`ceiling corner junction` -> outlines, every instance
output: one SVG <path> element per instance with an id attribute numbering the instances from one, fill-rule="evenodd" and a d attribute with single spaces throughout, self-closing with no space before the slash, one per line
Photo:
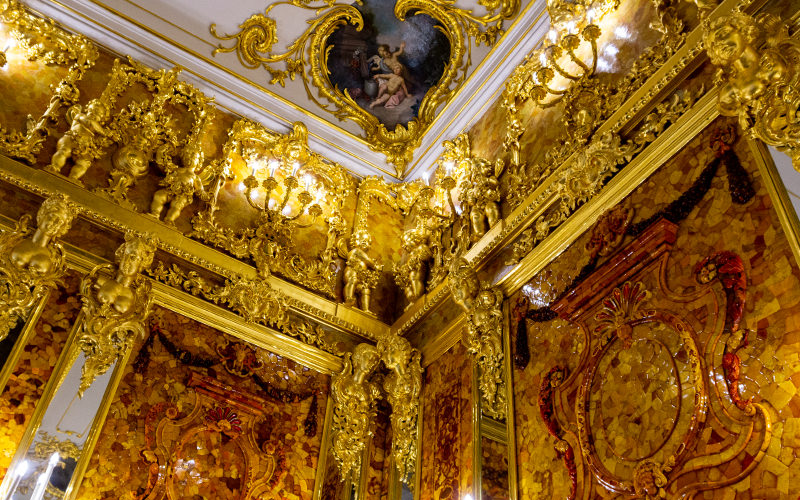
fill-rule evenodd
<path id="1" fill-rule="evenodd" d="M 278 133 L 288 132 L 296 121 L 308 127 L 310 148 L 333 162 L 341 164 L 357 176 L 379 175 L 391 182 L 416 179 L 431 171 L 442 151 L 442 141 L 468 130 L 500 95 L 505 81 L 551 27 L 545 1 L 514 0 L 467 2 L 368 0 L 360 5 L 334 2 L 270 2 L 262 13 L 228 13 L 227 23 L 217 23 L 215 13 L 207 13 L 208 27 L 196 34 L 158 10 L 158 1 L 148 10 L 130 1 L 127 9 L 102 1 L 56 0 L 25 0 L 27 7 L 78 33 L 85 35 L 116 53 L 128 56 L 152 68 L 182 68 L 181 78 L 214 100 L 218 107 L 257 122 Z M 375 78 L 399 63 L 408 95 L 369 107 L 388 78 Z M 401 26 L 368 25 L 373 16 L 369 9 L 392 8 Z M 310 27 L 300 34 L 282 33 L 287 20 L 298 22 L 304 16 Z M 420 56 L 422 50 L 446 54 L 446 60 L 434 60 Z M 354 26 L 370 33 L 353 38 Z M 387 58 L 379 55 L 388 44 L 394 44 Z M 358 47 L 345 52 L 332 50 L 335 46 Z M 402 26 L 400 19 L 419 21 L 409 27 Z M 409 39 L 409 33 L 422 33 L 420 40 Z M 430 34 L 442 30 L 444 39 Z M 406 54 L 395 55 L 402 46 Z M 432 66 L 434 75 L 424 74 Z M 362 78 L 355 84 L 349 78 Z"/>

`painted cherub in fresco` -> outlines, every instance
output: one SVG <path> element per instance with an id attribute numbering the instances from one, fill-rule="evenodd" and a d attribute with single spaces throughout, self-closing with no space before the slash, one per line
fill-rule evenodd
<path id="1" fill-rule="evenodd" d="M 395 65 L 400 63 L 398 57 L 404 53 L 405 47 L 405 42 L 401 42 L 399 49 L 393 52 L 391 51 L 389 46 L 385 44 L 380 45 L 378 48 L 378 55 L 371 58 L 370 61 L 372 64 L 371 70 L 375 71 L 379 71 L 383 73 L 390 73 Z"/>
<path id="2" fill-rule="evenodd" d="M 379 74 L 374 76 L 375 80 L 380 82 L 380 90 L 377 97 L 370 105 L 370 110 L 381 103 L 386 108 L 393 108 L 399 105 L 409 93 L 403 76 L 404 68 L 402 64 L 398 63 L 392 67 L 392 74 Z M 382 82 L 379 80 L 386 80 Z"/>

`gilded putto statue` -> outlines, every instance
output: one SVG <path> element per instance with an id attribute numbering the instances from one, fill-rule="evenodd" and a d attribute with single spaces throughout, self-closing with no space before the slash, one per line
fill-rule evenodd
<path id="1" fill-rule="evenodd" d="M 735 12 L 727 16 L 716 19 L 706 26 L 703 41 L 710 60 L 718 69 L 715 79 L 720 88 L 718 105 L 721 114 L 738 117 L 740 125 L 744 131 L 788 154 L 792 159 L 795 169 L 800 170 L 800 125 L 797 120 L 800 109 L 800 41 L 790 37 L 787 26 L 776 16 L 765 13 L 752 17 L 740 12 Z"/>
<path id="2" fill-rule="evenodd" d="M 14 230 L 0 235 L 0 340 L 4 339 L 19 320 L 25 320 L 33 306 L 53 289 L 65 272 L 63 248 L 56 240 L 64 235 L 70 228 L 77 211 L 76 207 L 70 203 L 65 195 L 59 194 L 45 200 L 36 215 L 37 227 L 33 232 L 29 225 L 31 217 L 25 214 L 19 221 Z"/>

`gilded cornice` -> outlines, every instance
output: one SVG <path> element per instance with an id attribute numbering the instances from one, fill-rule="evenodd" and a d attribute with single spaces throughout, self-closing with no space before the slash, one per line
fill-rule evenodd
<path id="1" fill-rule="evenodd" d="M 284 355 L 320 372 L 332 374 L 341 370 L 341 360 L 339 356 L 325 352 L 302 341 L 288 336 L 276 329 L 248 321 L 242 316 L 168 284 L 150 279 L 153 303 L 180 313 L 185 316 L 269 350 L 280 355 Z M 82 274 L 87 274 L 93 269 L 109 262 L 70 244 L 63 243 L 66 267 Z M 0 214 L 0 229 L 8 230 L 14 228 L 14 221 Z"/>
<path id="2" fill-rule="evenodd" d="M 145 215 L 136 213 L 111 201 L 87 191 L 75 184 L 41 170 L 31 168 L 5 157 L 0 157 L 0 179 L 25 190 L 44 196 L 57 192 L 65 193 L 78 206 L 79 212 L 83 217 L 101 226 L 121 232 L 131 229 L 135 231 L 152 233 L 159 249 L 227 279 L 255 279 L 258 273 L 254 267 L 191 239 L 185 236 L 176 229 L 155 223 Z M 288 297 L 290 308 L 305 317 L 314 317 L 324 324 L 340 330 L 347 331 L 366 339 L 376 339 L 388 330 L 388 326 L 370 315 L 352 310 L 312 293 L 272 275 L 265 279 L 268 284 Z"/>

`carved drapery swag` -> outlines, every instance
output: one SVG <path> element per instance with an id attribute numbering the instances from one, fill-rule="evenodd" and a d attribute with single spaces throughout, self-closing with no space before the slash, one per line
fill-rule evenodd
<path id="1" fill-rule="evenodd" d="M 716 82 L 720 87 L 718 105 L 721 114 L 738 117 L 742 130 L 747 131 L 754 137 L 787 153 L 792 159 L 795 169 L 800 170 L 800 125 L 796 116 L 800 110 L 800 41 L 790 38 L 788 28 L 778 17 L 766 13 L 753 17 L 740 12 L 735 12 L 728 16 L 722 17 L 706 25 L 703 40 L 705 48 L 712 63 L 719 68 L 715 77 Z"/>
<path id="2" fill-rule="evenodd" d="M 380 387 L 369 378 L 381 361 L 392 372 L 384 379 L 383 386 L 392 409 L 390 420 L 392 431 L 392 455 L 401 480 L 407 483 L 414 470 L 418 451 L 416 440 L 419 411 L 419 398 L 422 382 L 421 354 L 406 339 L 396 335 L 380 338 L 376 346 L 368 344 L 359 344 L 352 353 L 345 353 L 343 370 L 333 378 L 332 393 L 334 400 L 334 409 L 332 429 L 332 451 L 343 481 L 357 477 L 361 467 L 361 458 L 371 433 L 369 429 L 376 412 L 375 407 L 376 400 L 380 395 Z"/>
<path id="3" fill-rule="evenodd" d="M 460 257 L 453 262 L 449 277 L 450 289 L 454 300 L 466 313 L 467 328 L 462 338 L 462 342 L 470 354 L 474 356 L 480 368 L 480 377 L 479 382 L 483 412 L 495 419 L 504 420 L 506 416 L 505 380 L 503 375 L 502 316 L 503 293 L 496 288 L 480 283 L 476 273 L 464 258 Z"/>
<path id="4" fill-rule="evenodd" d="M 149 313 L 152 299 L 150 282 L 139 273 L 152 263 L 155 250 L 155 240 L 151 237 L 130 232 L 125 235 L 125 243 L 116 250 L 117 265 L 103 264 L 95 267 L 81 282 L 80 291 L 84 319 L 78 333 L 78 345 L 86 357 L 82 370 L 79 394 L 83 393 L 97 377 L 103 374 L 110 368 L 130 349 L 136 337 L 146 335 L 145 321 Z M 112 277 L 109 271 L 116 273 Z"/>
<path id="5" fill-rule="evenodd" d="M 37 213 L 37 226 L 35 230 L 30 227 L 31 215 L 25 215 L 20 218 L 14 230 L 0 235 L 0 341 L 4 339 L 19 320 L 25 320 L 34 305 L 56 286 L 64 273 L 64 254 L 62 246 L 56 241 L 68 231 L 77 212 L 76 207 L 63 195 L 57 195 L 45 200 Z"/>

